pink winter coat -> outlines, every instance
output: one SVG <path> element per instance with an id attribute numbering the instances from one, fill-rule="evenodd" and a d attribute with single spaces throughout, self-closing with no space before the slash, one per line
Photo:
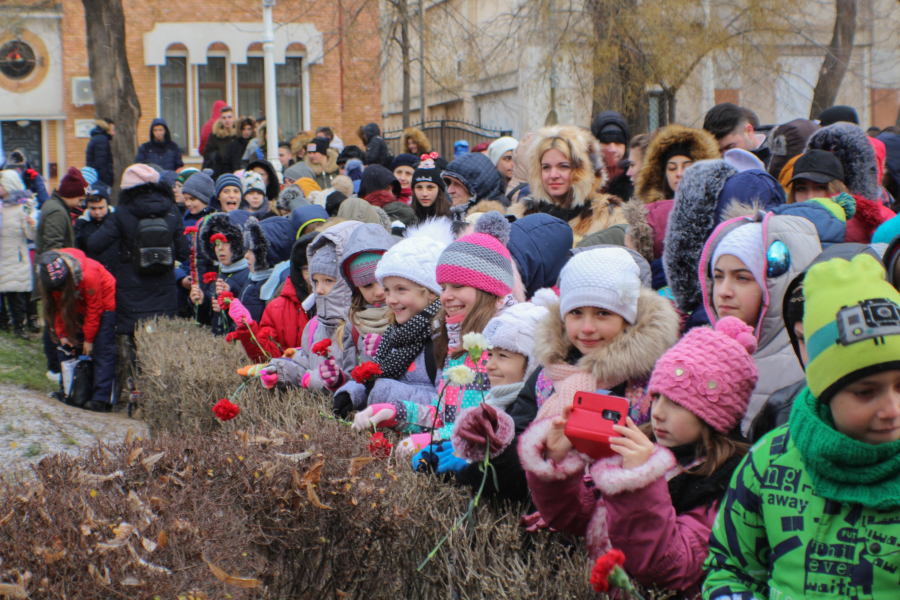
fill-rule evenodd
<path id="1" fill-rule="evenodd" d="M 703 564 L 709 553 L 709 535 L 718 510 L 718 503 L 711 508 L 700 506 L 676 516 L 668 490 L 667 480 L 679 472 L 675 458 L 669 450 L 658 446 L 647 463 L 637 469 L 623 469 L 620 455 L 594 462 L 573 450 L 559 465 L 544 457 L 546 435 L 553 420 L 545 419 L 534 423 L 519 439 L 519 453 L 534 503 L 544 521 L 552 528 L 566 534 L 585 537 L 592 561 L 613 547 L 621 550 L 626 556 L 624 568 L 639 583 L 645 586 L 684 591 L 687 598 L 692 598 L 700 593 L 703 576 Z M 589 466 L 589 477 L 585 476 L 585 469 Z"/>

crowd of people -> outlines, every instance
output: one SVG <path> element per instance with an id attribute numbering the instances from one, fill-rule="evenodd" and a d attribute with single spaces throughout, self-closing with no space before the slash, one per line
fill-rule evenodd
<path id="1" fill-rule="evenodd" d="M 187 317 L 247 351 L 243 376 L 257 376 L 264 389 L 312 389 L 332 396 L 334 415 L 359 430 L 390 429 L 400 436 L 394 451 L 410 458 L 416 471 L 432 472 L 522 510 L 527 529 L 549 528 L 585 539 L 592 560 L 621 549 L 626 572 L 639 583 L 706 598 L 894 597 L 900 559 L 900 244 L 900 129 L 863 130 L 852 107 L 830 107 L 815 121 L 797 119 L 763 131 L 754 111 L 725 102 L 708 111 L 701 129 L 674 124 L 633 136 L 623 115 L 602 111 L 588 127 L 564 124 L 475 146 L 457 142 L 451 161 L 434 151 L 424 131 L 405 129 L 396 157 L 374 122 L 358 129 L 359 145 L 344 144 L 328 126 L 279 142 L 280 170 L 265 160 L 266 123 L 242 116 L 218 102 L 201 138 L 202 169 L 186 167 L 164 121 L 156 118 L 110 207 L 112 121 L 98 120 L 83 169 L 70 168 L 50 196 L 21 153 L 13 153 L 1 172 L 0 289 L 16 334 L 37 331 L 36 300 L 41 300 L 49 377 L 59 377 L 61 361 L 90 355 L 95 378 L 86 410 L 109 411 L 133 387 L 135 326 L 149 316 Z M 585 453 L 569 430 L 584 393 L 621 398 L 627 409 L 600 457 Z M 487 453 L 496 476 L 482 470 Z"/>

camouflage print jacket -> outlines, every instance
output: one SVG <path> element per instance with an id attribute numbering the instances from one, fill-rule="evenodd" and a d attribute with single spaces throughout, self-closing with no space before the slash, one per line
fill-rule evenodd
<path id="1" fill-rule="evenodd" d="M 885 511 L 826 500 L 816 495 L 799 451 L 786 424 L 771 432 L 757 443 L 736 471 L 714 525 L 710 539 L 710 554 L 705 564 L 708 575 L 703 587 L 703 600 L 750 600 L 849 599 L 884 600 L 900 598 L 900 508 Z"/>

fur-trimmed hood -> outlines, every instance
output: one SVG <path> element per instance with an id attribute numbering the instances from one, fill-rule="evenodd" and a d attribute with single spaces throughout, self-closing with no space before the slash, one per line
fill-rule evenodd
<path id="1" fill-rule="evenodd" d="M 633 241 L 635 248 L 640 254 L 649 263 L 654 260 L 654 235 L 653 230 L 647 222 L 647 210 L 643 202 L 634 197 L 630 202 L 623 204 L 623 213 L 629 226 L 629 233 Z"/>
<path id="2" fill-rule="evenodd" d="M 661 129 L 651 142 L 643 159 L 643 165 L 636 178 L 634 196 L 647 204 L 672 198 L 667 193 L 666 165 L 664 161 L 668 150 L 675 145 L 686 145 L 690 156 L 696 162 L 719 158 L 720 154 L 716 140 L 711 134 L 703 130 L 672 124 Z"/>
<path id="3" fill-rule="evenodd" d="M 223 124 L 220 118 L 217 118 L 215 122 L 212 127 L 212 134 L 219 138 L 236 137 L 237 135 L 237 129 L 236 124 L 232 124 L 231 128 L 226 128 Z"/>
<path id="4" fill-rule="evenodd" d="M 541 156 L 538 150 L 549 138 L 558 138 L 568 146 L 572 161 L 571 179 L 572 183 L 571 199 L 567 208 L 576 208 L 589 205 L 593 199 L 606 184 L 609 179 L 599 142 L 585 129 L 574 126 L 554 126 L 541 128 L 529 143 L 528 158 L 529 171 L 528 178 L 533 200 L 556 204 L 543 187 L 541 176 Z"/>
<path id="5" fill-rule="evenodd" d="M 221 233 L 226 236 L 232 250 L 232 261 L 237 261 L 243 258 L 246 251 L 243 232 L 241 227 L 231 215 L 239 211 L 232 211 L 232 213 L 214 213 L 203 221 L 199 234 L 199 245 L 200 251 L 206 258 L 215 263 L 217 262 L 214 246 L 210 239 L 215 233 Z"/>
<path id="6" fill-rule="evenodd" d="M 582 357 L 577 364 L 579 368 L 589 371 L 596 379 L 609 385 L 617 385 L 623 382 L 643 380 L 649 377 L 658 359 L 678 341 L 680 333 L 680 318 L 671 303 L 651 289 L 642 288 L 638 301 L 636 321 L 617 336 L 608 345 L 596 349 Z M 535 360 L 542 365 L 564 363 L 573 347 L 566 335 L 564 322 L 557 302 L 547 305 L 548 313 L 537 326 L 534 337 L 544 342 L 535 346 Z"/>
<path id="7" fill-rule="evenodd" d="M 413 139 L 417 146 L 417 150 L 416 155 L 427 154 L 431 152 L 431 145 L 430 141 L 424 133 L 419 129 L 414 127 L 410 127 L 403 130 L 401 140 L 401 152 L 408 152 L 407 139 Z"/>
<path id="8" fill-rule="evenodd" d="M 308 154 L 304 156 L 303 161 L 313 172 L 315 176 L 319 176 L 324 172 L 328 174 L 337 173 L 339 169 L 337 161 L 338 159 L 339 153 L 336 149 L 329 147 L 327 150 L 327 162 L 323 169 L 322 166 L 312 163 Z"/>
<path id="9" fill-rule="evenodd" d="M 865 131 L 856 125 L 841 122 L 828 126 L 814 133 L 808 141 L 807 148 L 829 151 L 840 161 L 844 172 L 843 182 L 851 194 L 870 200 L 878 200 L 880 196 L 880 183 L 875 151 Z"/>
<path id="10" fill-rule="evenodd" d="M 720 195 L 728 179 L 737 174 L 737 170 L 720 159 L 696 163 L 687 169 L 677 191 L 673 208 L 669 216 L 664 245 L 663 262 L 668 283 L 678 308 L 687 313 L 692 312 L 704 301 L 697 276 L 698 268 L 704 245 L 716 226 L 716 217 Z"/>

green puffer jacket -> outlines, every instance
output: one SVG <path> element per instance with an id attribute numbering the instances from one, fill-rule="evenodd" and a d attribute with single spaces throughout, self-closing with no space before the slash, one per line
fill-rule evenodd
<path id="1" fill-rule="evenodd" d="M 799 450 L 791 438 L 787 424 L 760 439 L 735 473 L 714 525 L 710 539 L 710 554 L 705 564 L 708 574 L 703 587 L 703 600 L 729 599 L 751 600 L 847 599 L 894 600 L 900 597 L 900 507 L 886 511 L 829 501 L 816 495 Z"/>

